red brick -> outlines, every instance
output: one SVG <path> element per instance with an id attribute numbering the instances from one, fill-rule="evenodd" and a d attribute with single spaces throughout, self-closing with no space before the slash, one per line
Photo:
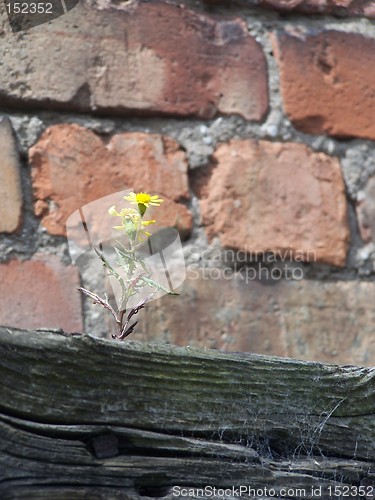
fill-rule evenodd
<path id="1" fill-rule="evenodd" d="M 371 242 L 375 243 L 375 176 L 368 181 L 368 182 L 365 188 L 361 193 L 360 199 L 357 205 L 357 211 L 360 233 L 362 238 L 366 243 Z"/>
<path id="2" fill-rule="evenodd" d="M 197 13 L 186 8 L 159 1 L 145 3 L 136 2 L 116 8 L 113 2 L 109 8 L 97 9 L 81 2 L 70 12 L 49 24 L 21 35 L 5 34 L 2 38 L 2 52 L 0 105 L 30 105 L 40 108 L 87 111 L 123 114 L 131 111 L 211 118 L 217 113 L 237 113 L 248 119 L 261 120 L 268 108 L 267 71 L 265 57 L 260 46 L 248 32 L 246 23 L 237 18 L 215 17 Z"/>
<path id="3" fill-rule="evenodd" d="M 134 132 L 114 135 L 107 143 L 90 130 L 80 126 L 63 124 L 49 127 L 35 146 L 30 149 L 30 160 L 32 167 L 32 177 L 36 215 L 41 216 L 43 226 L 53 235 L 65 235 L 65 222 L 73 212 L 89 202 L 125 189 L 132 189 L 157 193 L 166 200 L 158 214 L 159 225 L 172 226 L 177 225 L 182 235 L 187 236 L 191 230 L 192 220 L 190 212 L 183 203 L 189 200 L 186 155 L 172 139 L 159 135 Z"/>
<path id="4" fill-rule="evenodd" d="M 315 134 L 326 134 L 338 137 L 355 137 L 375 139 L 375 95 L 374 91 L 375 73 L 375 66 L 368 63 L 373 59 L 375 52 L 375 40 L 358 34 L 333 31 L 328 31 L 313 35 L 293 34 L 285 32 L 278 33 L 273 41 L 281 72 L 281 87 L 285 110 L 293 125 L 304 132 Z"/>
<path id="5" fill-rule="evenodd" d="M 337 14 L 341 16 L 365 16 L 371 18 L 375 18 L 374 0 L 260 0 L 260 6 L 271 7 L 277 10 L 284 11 L 294 11 L 307 13 L 328 14 Z"/>
<path id="6" fill-rule="evenodd" d="M 178 297 L 164 297 L 148 304 L 137 331 L 132 335 L 132 339 L 150 342 L 172 343 L 185 346 L 213 348 L 228 351 L 247 351 L 255 353 L 291 357 L 310 361 L 375 366 L 375 309 L 368 306 L 375 301 L 375 282 L 325 282 L 309 280 L 293 281 L 282 280 L 273 282 L 273 286 L 250 280 L 246 283 L 245 274 L 230 279 L 230 274 L 220 279 L 216 269 L 199 270 L 190 268 L 188 278 L 182 286 Z"/>
<path id="7" fill-rule="evenodd" d="M 61 328 L 68 332 L 81 332 L 83 327 L 81 313 L 81 298 L 77 288 L 80 284 L 77 269 L 71 266 L 67 267 L 63 265 L 57 257 L 52 255 L 46 256 L 38 255 L 29 261 L 12 260 L 0 265 L 0 324 L 8 326 L 31 329 L 40 328 Z"/>
<path id="8" fill-rule="evenodd" d="M 285 251 L 289 250 L 300 257 L 304 254 L 318 261 L 338 266 L 344 266 L 348 247 L 349 233 L 345 192 L 339 161 L 322 153 L 317 153 L 302 144 L 290 143 L 283 144 L 264 141 L 233 140 L 228 143 L 220 145 L 215 152 L 214 157 L 216 164 L 204 190 L 205 194 L 200 202 L 202 217 L 209 240 L 217 236 L 223 246 L 255 253 Z"/>
<path id="9" fill-rule="evenodd" d="M 18 229 L 22 220 L 22 196 L 20 172 L 20 168 L 17 148 L 11 125 L 8 119 L 4 117 L 0 117 L 0 149 L 1 153 L 0 162 L 0 233 L 5 232 L 10 233 Z"/>

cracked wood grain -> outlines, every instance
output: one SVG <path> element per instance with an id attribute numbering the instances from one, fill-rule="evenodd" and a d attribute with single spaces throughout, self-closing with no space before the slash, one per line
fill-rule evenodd
<path id="1" fill-rule="evenodd" d="M 34 332 L 0 327 L 0 495 L 1 499 L 144 498 L 173 498 L 173 486 L 203 487 L 209 485 L 224 487 L 247 485 L 279 489 L 283 487 L 306 488 L 307 493 L 312 486 L 359 485 L 375 485 L 375 369 L 350 366 L 338 366 L 242 353 L 228 353 L 171 346 L 109 341 L 85 335 L 65 335 L 60 332 Z"/>

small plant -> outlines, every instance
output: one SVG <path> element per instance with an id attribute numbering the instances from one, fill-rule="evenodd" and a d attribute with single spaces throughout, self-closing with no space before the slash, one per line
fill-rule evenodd
<path id="1" fill-rule="evenodd" d="M 137 193 L 132 192 L 123 198 L 131 204 L 138 208 L 122 208 L 118 211 L 114 205 L 108 209 L 109 215 L 120 218 L 121 224 L 112 227 L 121 232 L 121 241 L 117 240 L 113 246 L 116 257 L 116 268 L 103 253 L 102 245 L 93 248 L 106 269 L 108 275 L 118 283 L 121 297 L 117 299 L 117 308 L 112 307 L 106 293 L 104 299 L 83 287 L 79 287 L 80 291 L 92 299 L 94 304 L 98 304 L 110 311 L 116 323 L 117 331 L 112 337 L 119 340 L 123 340 L 133 332 L 138 321 L 133 321 L 135 316 L 152 298 L 157 291 L 161 291 L 167 294 L 177 295 L 153 280 L 151 272 L 146 265 L 145 261 L 137 250 L 145 243 L 150 234 L 145 228 L 155 223 L 155 220 L 145 220 L 146 211 L 151 206 L 159 207 L 163 200 L 159 196 L 141 192 Z M 156 290 L 138 301 L 135 306 L 128 308 L 129 300 L 143 292 L 145 287 Z"/>

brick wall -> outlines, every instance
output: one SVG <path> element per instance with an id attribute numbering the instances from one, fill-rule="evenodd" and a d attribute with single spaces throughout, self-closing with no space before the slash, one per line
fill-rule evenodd
<path id="1" fill-rule="evenodd" d="M 0 149 L 0 324 L 31 328 L 52 327 L 107 336 L 110 329 L 107 314 L 81 297 L 76 289 L 79 283 L 102 293 L 104 278 L 96 262 L 88 262 L 79 270 L 71 264 L 65 232 L 66 217 L 84 204 L 128 187 L 155 192 L 167 200 L 159 212 L 163 223 L 178 227 L 183 242 L 188 276 L 178 297 L 164 297 L 148 305 L 134 339 L 249 351 L 341 363 L 375 364 L 375 64 L 374 1 L 352 0 L 247 0 L 228 2 L 214 0 L 101 2 L 82 2 L 62 17 L 25 32 L 11 33 L 5 13 L 0 12 Z"/>

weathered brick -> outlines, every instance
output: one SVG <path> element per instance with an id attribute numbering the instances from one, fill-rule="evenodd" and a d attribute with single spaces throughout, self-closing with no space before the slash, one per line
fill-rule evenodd
<path id="1" fill-rule="evenodd" d="M 314 35 L 279 32 L 274 38 L 274 45 L 281 72 L 281 87 L 285 111 L 295 127 L 305 132 L 315 134 L 326 134 L 342 138 L 355 137 L 375 139 L 375 94 L 374 90 L 375 74 L 375 66 L 367 63 L 373 59 L 375 52 L 375 40 L 358 34 L 333 31 L 327 31 Z"/>
<path id="2" fill-rule="evenodd" d="M 236 113 L 248 119 L 260 120 L 266 113 L 268 106 L 267 73 L 265 57 L 260 46 L 248 32 L 246 23 L 237 18 L 212 17 L 160 1 L 146 3 L 136 2 L 116 8 L 113 2 L 110 7 L 99 9 L 81 2 L 71 11 L 43 27 L 18 35 L 7 33 L 2 36 L 2 52 L 0 105 L 27 105 L 41 108 L 115 113 L 120 114 L 132 111 L 210 118 L 219 112 L 227 114 Z"/>
<path id="3" fill-rule="evenodd" d="M 368 182 L 364 190 L 359 193 L 359 201 L 357 205 L 357 211 L 359 226 L 360 231 L 362 239 L 367 243 L 371 241 L 375 243 L 375 177 L 372 177 Z"/>
<path id="4" fill-rule="evenodd" d="M 1 153 L 0 160 L 0 233 L 5 232 L 9 233 L 18 229 L 22 219 L 22 195 L 19 160 L 17 146 L 14 138 L 10 121 L 5 117 L 0 117 L 0 149 Z"/>
<path id="5" fill-rule="evenodd" d="M 61 328 L 68 332 L 82 332 L 81 298 L 77 288 L 79 284 L 79 276 L 76 268 L 64 266 L 56 256 L 37 255 L 32 260 L 26 261 L 12 260 L 0 265 L 0 324 L 4 325 L 30 329 L 37 328 Z"/>
<path id="6" fill-rule="evenodd" d="M 375 365 L 375 309 L 369 306 L 375 300 L 375 282 L 325 282 L 307 280 L 295 281 L 275 281 L 272 286 L 256 281 L 246 280 L 244 272 L 236 278 L 222 277 L 211 269 L 199 270 L 190 268 L 187 281 L 182 285 L 179 297 L 165 297 L 149 304 L 139 325 L 139 330 L 133 334 L 132 339 L 150 342 L 163 342 L 233 351 L 246 351 L 263 354 L 291 357 L 307 360 L 342 364 Z"/>
<path id="7" fill-rule="evenodd" d="M 282 311 L 284 332 L 287 344 L 288 356 L 298 358 L 331 362 L 342 364 L 356 364 L 373 366 L 375 362 L 375 317 L 373 308 L 368 306 L 375 301 L 375 283 L 354 281 L 323 283 L 319 281 L 309 281 L 287 282 L 287 293 L 284 288 L 280 294 L 279 306 Z"/>
<path id="8" fill-rule="evenodd" d="M 109 141 L 105 142 L 93 132 L 81 126 L 62 124 L 48 128 L 36 145 L 31 148 L 29 154 L 32 167 L 32 177 L 36 215 L 41 216 L 42 224 L 53 235 L 65 235 L 65 222 L 73 212 L 89 202 L 126 189 L 155 192 L 164 198 L 163 208 L 158 214 L 159 225 L 172 226 L 177 225 L 182 235 L 187 236 L 191 230 L 192 220 L 190 212 L 183 203 L 189 200 L 186 155 L 172 139 L 159 135 L 134 132 L 114 135 Z"/>
<path id="9" fill-rule="evenodd" d="M 287 352 L 284 340 L 280 335 L 280 321 L 274 309 L 274 287 L 266 287 L 254 281 L 246 285 L 245 280 L 217 278 L 221 273 L 216 268 L 201 270 L 192 267 L 187 270 L 187 278 L 179 291 L 180 295 L 161 298 L 149 303 L 140 322 L 137 331 L 132 335 L 132 339 L 150 342 L 160 342 L 220 349 L 227 351 L 248 351 L 286 356 Z"/>
<path id="10" fill-rule="evenodd" d="M 364 16 L 370 18 L 375 18 L 375 10 L 373 0 L 260 0 L 260 6 L 271 7 L 277 10 L 284 11 L 294 11 L 307 13 L 326 14 L 330 14 L 344 16 Z"/>
<path id="11" fill-rule="evenodd" d="M 216 165 L 206 184 L 200 204 L 203 222 L 209 239 L 217 236 L 223 246 L 242 250 L 253 253 L 290 251 L 301 256 L 306 255 L 321 262 L 339 266 L 345 265 L 349 236 L 346 198 L 340 165 L 337 159 L 315 152 L 302 144 L 291 143 L 283 144 L 264 141 L 233 140 L 218 147 L 213 158 Z"/>

